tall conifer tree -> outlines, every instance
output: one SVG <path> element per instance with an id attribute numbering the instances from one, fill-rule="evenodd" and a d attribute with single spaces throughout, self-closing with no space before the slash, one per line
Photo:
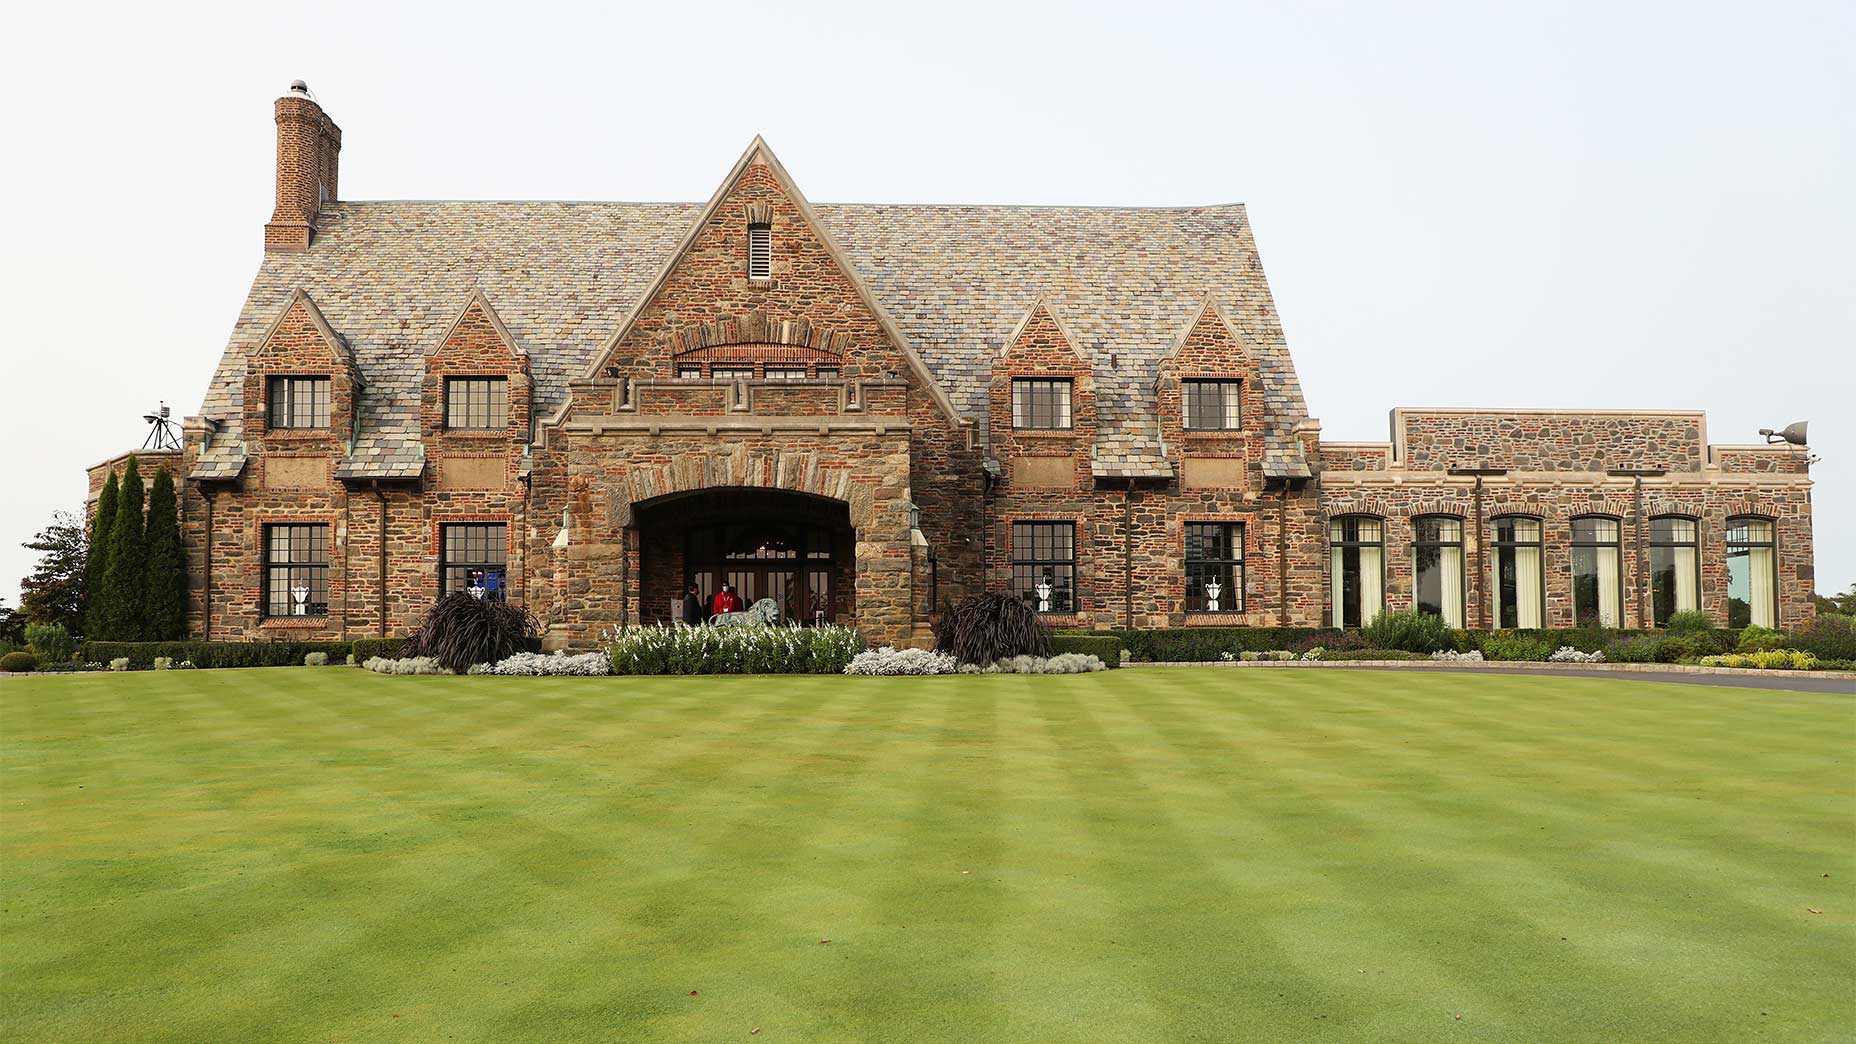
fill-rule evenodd
<path id="1" fill-rule="evenodd" d="M 107 609 L 104 619 L 104 639 L 118 641 L 141 641 L 145 590 L 144 491 L 137 458 L 132 455 L 127 462 L 110 534 L 103 584 Z"/>
<path id="2" fill-rule="evenodd" d="M 145 585 L 142 639 L 154 641 L 174 641 L 183 636 L 185 626 L 186 582 L 184 553 L 179 525 L 176 493 L 171 475 L 164 466 L 154 477 L 149 497 L 145 530 Z"/>
<path id="3" fill-rule="evenodd" d="M 104 590 L 104 580 L 107 564 L 109 542 L 119 498 L 119 484 L 117 475 L 112 469 L 102 489 L 90 526 L 85 568 L 83 576 L 84 628 L 87 637 L 103 638 L 108 598 Z"/>

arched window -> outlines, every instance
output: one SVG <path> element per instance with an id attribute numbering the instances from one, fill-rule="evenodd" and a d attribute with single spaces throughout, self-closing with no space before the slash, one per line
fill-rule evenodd
<path id="1" fill-rule="evenodd" d="M 1330 595 L 1333 626 L 1342 628 L 1359 627 L 1369 622 L 1383 610 L 1384 533 L 1382 520 L 1370 516 L 1350 515 L 1330 520 Z"/>
<path id="2" fill-rule="evenodd" d="M 1586 516 L 1572 519 L 1572 599 L 1575 626 L 1616 628 L 1622 625 L 1620 526 L 1617 519 L 1603 516 Z"/>
<path id="3" fill-rule="evenodd" d="M 1464 606 L 1464 589 L 1462 519 L 1452 516 L 1433 515 L 1413 519 L 1414 609 L 1440 616 L 1450 628 L 1463 628 Z"/>
<path id="4" fill-rule="evenodd" d="M 1661 627 L 1677 612 L 1699 610 L 1699 589 L 1698 522 L 1692 518 L 1677 516 L 1662 516 L 1651 519 L 1649 539 L 1652 616 L 1654 626 Z"/>
<path id="5" fill-rule="evenodd" d="M 1770 628 L 1777 628 L 1777 603 L 1775 526 L 1771 520 L 1757 517 L 1738 517 L 1727 519 L 1726 554 L 1728 581 L 1728 613 L 1730 626 L 1736 628 L 1754 625 Z"/>
<path id="6" fill-rule="evenodd" d="M 1542 573 L 1542 526 L 1539 519 L 1525 516 L 1503 516 L 1493 519 L 1494 531 L 1493 581 L 1497 627 L 1536 629 L 1543 626 L 1544 596 Z"/>

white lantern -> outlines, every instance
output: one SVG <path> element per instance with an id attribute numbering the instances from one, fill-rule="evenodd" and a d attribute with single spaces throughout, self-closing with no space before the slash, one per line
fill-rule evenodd
<path id="1" fill-rule="evenodd" d="M 467 590 L 474 599 L 481 600 L 484 598 L 486 590 L 484 586 L 480 584 L 472 584 Z"/>
<path id="2" fill-rule="evenodd" d="M 1206 582 L 1207 612 L 1219 612 L 1219 599 L 1222 592 L 1222 586 L 1215 580 Z"/>
<path id="3" fill-rule="evenodd" d="M 1051 608 L 1050 601 L 1053 589 L 1051 584 L 1048 579 L 1039 582 L 1035 587 L 1035 591 L 1039 604 L 1039 612 L 1049 612 Z"/>
<path id="4" fill-rule="evenodd" d="M 298 585 L 291 588 L 291 592 L 294 602 L 294 615 L 306 615 L 306 604 L 310 591 L 309 587 L 302 585 Z"/>

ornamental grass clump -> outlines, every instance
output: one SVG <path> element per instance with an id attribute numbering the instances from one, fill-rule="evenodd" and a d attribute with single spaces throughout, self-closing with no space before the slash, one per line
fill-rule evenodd
<path id="1" fill-rule="evenodd" d="M 1455 647 L 1455 634 L 1438 615 L 1413 610 L 1380 613 L 1359 632 L 1369 648 L 1427 653 Z"/>
<path id="2" fill-rule="evenodd" d="M 817 626 L 723 627 L 656 624 L 625 629 L 613 636 L 609 652 L 611 673 L 625 675 L 788 674 L 840 674 L 865 646 L 856 630 L 838 625 Z"/>
<path id="3" fill-rule="evenodd" d="M 1766 651 L 1707 656 L 1700 659 L 1700 665 L 1707 666 L 1752 669 L 1783 670 L 1815 670 L 1821 667 L 1819 659 L 1807 650 L 1774 649 Z"/>
<path id="4" fill-rule="evenodd" d="M 1024 601 L 1004 594 L 992 593 L 968 597 L 943 615 L 936 632 L 936 651 L 950 654 L 963 664 L 983 665 L 1018 656 L 1048 657 L 1051 652 L 1051 639 L 1047 626 Z"/>
<path id="5" fill-rule="evenodd" d="M 488 597 L 480 598 L 466 592 L 456 592 L 442 598 L 427 614 L 419 629 L 407 640 L 405 653 L 412 657 L 431 657 L 455 673 L 463 673 L 475 664 L 499 662 L 520 651 L 536 633 L 535 621 L 525 609 Z"/>

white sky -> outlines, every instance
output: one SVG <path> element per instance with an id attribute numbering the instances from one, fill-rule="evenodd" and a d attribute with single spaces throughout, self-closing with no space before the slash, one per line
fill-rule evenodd
<path id="1" fill-rule="evenodd" d="M 141 414 L 159 399 L 194 414 L 258 262 L 273 195 L 272 98 L 303 77 L 344 130 L 341 185 L 345 198 L 705 200 L 754 133 L 764 134 L 813 201 L 1172 205 L 1246 202 L 1309 403 L 1329 439 L 1384 439 L 1393 405 L 1706 409 L 1714 443 L 1757 442 L 1756 428 L 1812 421 L 1819 591 L 1856 582 L 1856 169 L 1856 3 L 1816 4 L 1115 4 L 1018 9 L 1009 4 L 437 6 L 413 13 L 385 3 L 89 6 L 32 3 L 9 16 L 10 51 L 0 70 L 5 105 L 0 293 L 7 325 L 0 407 L 9 460 L 0 511 L 0 591 L 11 605 L 33 556 L 17 546 L 59 509 L 81 505 L 84 466 L 141 443 Z"/>

